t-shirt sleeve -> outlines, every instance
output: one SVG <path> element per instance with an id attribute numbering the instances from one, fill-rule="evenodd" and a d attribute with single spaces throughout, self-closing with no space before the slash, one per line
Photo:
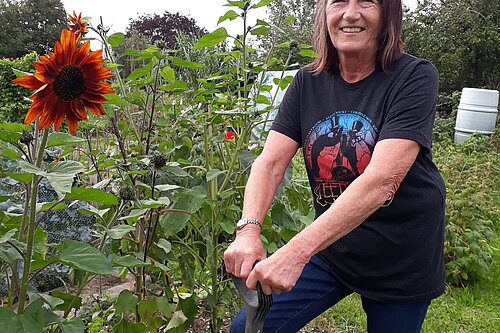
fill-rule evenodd
<path id="1" fill-rule="evenodd" d="M 300 120 L 300 101 L 303 70 L 299 70 L 292 81 L 287 90 L 280 105 L 277 115 L 270 129 L 274 130 L 291 138 L 302 146 Z"/>
<path id="2" fill-rule="evenodd" d="M 424 153 L 428 153 L 431 149 L 433 127 L 436 107 L 438 88 L 438 73 L 434 66 L 428 62 L 419 62 L 413 69 L 396 93 L 393 101 L 390 106 L 380 131 L 378 140 L 392 138 L 407 139 L 415 141 L 421 145 Z"/>

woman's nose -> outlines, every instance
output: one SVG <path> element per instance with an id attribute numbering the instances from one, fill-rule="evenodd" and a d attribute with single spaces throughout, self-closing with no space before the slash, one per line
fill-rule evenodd
<path id="1" fill-rule="evenodd" d="M 348 21 L 354 21 L 360 18 L 361 14 L 360 15 L 358 0 L 349 0 L 347 4 L 344 8 L 344 11 L 343 18 Z"/>

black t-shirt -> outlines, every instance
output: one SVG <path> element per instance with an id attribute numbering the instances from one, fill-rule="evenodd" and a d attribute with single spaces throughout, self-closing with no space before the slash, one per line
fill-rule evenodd
<path id="1" fill-rule="evenodd" d="M 355 83 L 349 83 L 343 80 L 339 73 L 323 72 L 315 76 L 306 69 L 301 69 L 288 89 L 272 128 L 298 142 L 302 148 L 317 217 L 325 211 L 356 177 L 363 173 L 370 160 L 376 143 L 381 140 L 391 138 L 410 139 L 420 144 L 421 149 L 416 159 L 393 198 L 376 211 L 355 229 L 318 254 L 327 262 L 333 273 L 341 282 L 362 295 L 375 300 L 391 302 L 416 302 L 435 298 L 444 291 L 445 283 L 443 248 L 445 197 L 445 185 L 431 157 L 431 142 L 438 87 L 438 72 L 429 62 L 404 54 L 393 63 L 388 73 L 377 70 L 364 79 Z"/>

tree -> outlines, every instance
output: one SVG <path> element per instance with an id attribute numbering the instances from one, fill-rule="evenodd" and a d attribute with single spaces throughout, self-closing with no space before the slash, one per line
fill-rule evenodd
<path id="1" fill-rule="evenodd" d="M 65 10 L 61 0 L 0 0 L 0 56 L 7 57 L 20 57 L 34 50 L 39 54 L 44 54 L 51 50 L 56 40 L 58 40 L 62 29 L 66 26 L 67 18 Z"/>
<path id="2" fill-rule="evenodd" d="M 272 32 L 269 36 L 264 36 L 261 40 L 262 44 L 261 47 L 265 50 L 269 50 L 272 45 L 278 45 L 289 41 L 293 45 L 308 44 L 312 44 L 312 40 L 315 8 L 316 0 L 276 0 L 268 5 L 267 9 L 269 16 L 269 21 L 283 31 L 282 33 Z M 292 57 L 289 63 L 298 63 L 302 65 L 309 63 L 312 58 L 301 56 L 299 53 L 292 50 Z M 276 48 L 273 52 L 273 56 L 284 61 L 288 58 L 289 52 L 288 48 Z M 295 51 L 299 50 L 295 47 Z"/>
<path id="3" fill-rule="evenodd" d="M 427 59 L 435 65 L 440 73 L 440 80 L 441 90 L 448 92 L 459 90 L 464 87 L 485 87 L 495 89 L 500 88 L 500 66 L 498 60 L 500 56 L 500 2 L 496 0 L 442 0 L 438 2 L 430 0 L 423 0 L 418 3 L 416 10 L 406 13 L 404 25 L 404 38 L 407 52 L 416 56 Z"/>
<path id="4" fill-rule="evenodd" d="M 140 34 L 148 38 L 150 44 L 154 44 L 160 41 L 164 42 L 167 48 L 175 49 L 176 41 L 175 37 L 178 30 L 189 36 L 198 38 L 207 33 L 206 29 L 199 27 L 194 19 L 189 18 L 179 13 L 172 14 L 167 11 L 165 11 L 162 16 L 155 14 L 144 15 L 135 20 L 132 20 L 128 27 L 126 37 L 130 37 L 134 29 Z"/>

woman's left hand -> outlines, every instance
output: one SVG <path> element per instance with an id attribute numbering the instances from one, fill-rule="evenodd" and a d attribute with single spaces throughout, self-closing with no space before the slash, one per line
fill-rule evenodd
<path id="1" fill-rule="evenodd" d="M 279 294 L 282 292 L 288 292 L 294 287 L 302 272 L 305 266 L 311 258 L 302 258 L 298 255 L 289 247 L 286 245 L 269 257 L 257 263 L 246 280 L 247 287 L 255 290 L 258 281 L 260 282 L 263 292 L 268 295 L 272 293 Z"/>

